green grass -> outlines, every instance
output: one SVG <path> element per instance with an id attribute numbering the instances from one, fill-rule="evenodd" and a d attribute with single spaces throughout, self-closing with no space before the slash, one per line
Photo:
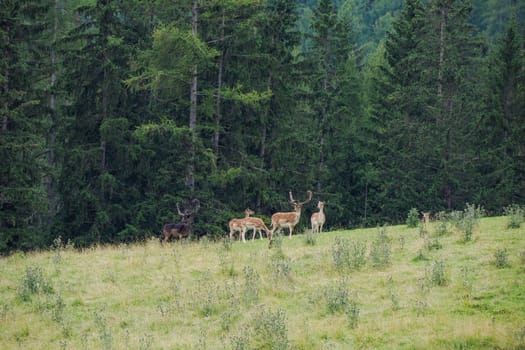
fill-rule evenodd
<path id="1" fill-rule="evenodd" d="M 525 264 L 520 257 L 525 249 L 525 228 L 507 229 L 507 217 L 482 218 L 470 241 L 466 242 L 459 230 L 439 237 L 440 248 L 428 249 L 417 228 L 408 228 L 404 225 L 381 228 L 326 232 L 309 241 L 304 234 L 283 238 L 280 246 L 268 251 L 268 241 L 234 242 L 230 248 L 222 242 L 176 242 L 162 246 L 154 239 L 143 244 L 98 247 L 81 251 L 63 247 L 27 254 L 19 253 L 0 259 L 0 349 L 362 349 L 525 349 Z M 334 264 L 334 255 L 348 248 L 351 255 L 357 242 L 367 247 L 365 264 Z M 498 266 L 495 256 L 497 249 L 506 249 L 508 265 Z M 373 246 L 378 240 L 379 230 L 386 234 L 379 248 Z M 436 224 L 430 224 L 427 230 L 432 240 Z M 388 252 L 387 260 L 369 254 Z"/>

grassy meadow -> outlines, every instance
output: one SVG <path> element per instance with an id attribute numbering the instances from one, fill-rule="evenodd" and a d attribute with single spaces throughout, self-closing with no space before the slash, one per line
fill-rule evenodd
<path id="1" fill-rule="evenodd" d="M 96 247 L 80 251 L 57 239 L 48 252 L 18 253 L 0 259 L 0 349 L 525 349 L 525 224 L 518 228 L 507 228 L 508 217 L 479 218 L 468 231 L 446 219 L 411 228 L 406 225 L 326 232 L 316 236 L 306 233 L 278 238 L 270 251 L 267 240 L 251 240 L 246 243 L 223 241 L 173 242 L 163 246 L 155 238 L 141 244 Z"/>

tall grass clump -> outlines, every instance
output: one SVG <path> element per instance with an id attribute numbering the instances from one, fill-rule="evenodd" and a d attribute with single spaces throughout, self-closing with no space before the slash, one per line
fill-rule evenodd
<path id="1" fill-rule="evenodd" d="M 340 237 L 334 237 L 334 242 L 332 246 L 332 253 L 333 263 L 336 270 L 340 272 L 344 271 L 345 269 L 349 267 L 350 253 L 350 248 L 349 239 Z"/>
<path id="2" fill-rule="evenodd" d="M 44 275 L 42 268 L 38 267 L 26 267 L 25 273 L 19 286 L 17 290 L 18 297 L 24 301 L 30 301 L 32 295 L 37 294 L 49 294 L 53 293 L 53 288 L 52 284 Z"/>
<path id="3" fill-rule="evenodd" d="M 507 249 L 501 248 L 497 248 L 494 254 L 495 262 L 495 266 L 498 268 L 505 268 L 509 266 L 508 253 Z"/>
<path id="4" fill-rule="evenodd" d="M 387 234 L 386 229 L 387 228 L 383 227 L 378 230 L 375 240 L 371 244 L 370 255 L 370 259 L 373 267 L 385 267 L 391 265 L 392 249 L 392 245 L 390 237 Z"/>
<path id="5" fill-rule="evenodd" d="M 304 236 L 304 240 L 306 245 L 312 246 L 316 245 L 317 241 L 317 237 L 316 234 L 314 234 L 312 230 L 307 230 L 305 235 Z"/>
<path id="6" fill-rule="evenodd" d="M 327 311 L 329 314 L 333 314 L 339 312 L 345 311 L 349 304 L 349 292 L 346 280 L 343 279 L 331 285 L 326 288 L 323 294 L 326 302 Z"/>
<path id="7" fill-rule="evenodd" d="M 256 343 L 254 348 L 259 349 L 284 350 L 288 350 L 289 348 L 288 332 L 286 322 L 286 313 L 282 308 L 274 312 L 263 305 L 257 312 L 253 321 L 255 337 L 254 341 Z"/>
<path id="8" fill-rule="evenodd" d="M 465 301 L 469 300 L 472 298 L 473 290 L 473 282 L 474 278 L 472 275 L 471 269 L 470 268 L 466 266 L 462 266 L 460 269 L 461 275 L 461 298 Z"/>
<path id="9" fill-rule="evenodd" d="M 448 283 L 448 279 L 445 264 L 443 260 L 441 259 L 436 259 L 432 264 L 429 270 L 428 275 L 428 279 L 433 286 L 446 286 Z"/>
<path id="10" fill-rule="evenodd" d="M 257 303 L 259 299 L 260 286 L 260 277 L 256 270 L 249 266 L 245 266 L 243 269 L 244 284 L 243 287 L 243 299 L 244 303 L 248 305 L 253 303 Z"/>
<path id="11" fill-rule="evenodd" d="M 484 211 L 482 207 L 467 203 L 465 208 L 457 225 L 458 228 L 463 232 L 464 236 L 464 241 L 467 242 L 471 241 L 475 229 L 479 227 L 480 220 L 484 215 Z"/>
<path id="12" fill-rule="evenodd" d="M 351 241 L 347 238 L 339 237 L 335 237 L 332 247 L 332 257 L 334 266 L 337 271 L 342 272 L 352 269 L 356 270 L 366 265 L 366 256 L 367 246 L 366 242 L 356 241 Z"/>
<path id="13" fill-rule="evenodd" d="M 436 213 L 436 217 L 435 234 L 437 236 L 443 236 L 449 233 L 450 231 L 451 221 L 454 221 L 454 215 L 452 212 L 450 215 L 443 211 Z"/>
<path id="14" fill-rule="evenodd" d="M 508 218 L 507 221 L 507 228 L 509 228 L 516 229 L 521 227 L 521 225 L 525 219 L 525 211 L 524 207 L 521 206 L 516 204 L 512 204 L 504 208 L 504 215 Z"/>
<path id="15" fill-rule="evenodd" d="M 411 208 L 408 213 L 407 216 L 406 220 L 406 224 L 409 228 L 413 228 L 417 227 L 420 221 L 419 218 L 419 213 L 417 209 L 415 208 Z"/>

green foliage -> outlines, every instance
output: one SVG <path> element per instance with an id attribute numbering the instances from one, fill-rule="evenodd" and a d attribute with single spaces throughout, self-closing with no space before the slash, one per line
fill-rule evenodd
<path id="1" fill-rule="evenodd" d="M 462 213 L 459 217 L 461 218 L 457 221 L 456 226 L 463 231 L 464 235 L 464 241 L 467 242 L 472 240 L 472 236 L 476 228 L 479 227 L 479 221 L 485 214 L 484 209 L 479 206 L 473 205 L 467 203 L 465 208 Z"/>
<path id="2" fill-rule="evenodd" d="M 349 306 L 349 291 L 347 285 L 347 281 L 341 280 L 326 288 L 326 289 L 323 293 L 326 303 L 328 313 L 332 314 L 345 311 Z"/>
<path id="3" fill-rule="evenodd" d="M 432 263 L 428 272 L 428 279 L 431 285 L 438 286 L 446 286 L 449 281 L 444 260 L 438 259 Z"/>
<path id="4" fill-rule="evenodd" d="M 420 221 L 419 218 L 419 213 L 417 209 L 412 207 L 408 213 L 406 220 L 406 224 L 408 227 L 413 228 L 417 227 Z"/>
<path id="5" fill-rule="evenodd" d="M 392 247 L 391 238 L 387 234 L 386 229 L 387 228 L 383 227 L 378 230 L 375 240 L 371 243 L 370 252 L 370 258 L 372 266 L 379 267 L 385 267 L 391 265 L 392 253 Z"/>
<path id="6" fill-rule="evenodd" d="M 50 294 L 54 292 L 52 284 L 44 275 L 42 268 L 38 267 L 27 267 L 24 275 L 17 290 L 18 297 L 23 301 L 30 301 L 33 294 Z"/>
<path id="7" fill-rule="evenodd" d="M 498 248 L 495 252 L 494 254 L 495 262 L 495 266 L 498 268 L 505 268 L 509 266 L 508 256 L 508 252 L 507 249 Z"/>
<path id="8" fill-rule="evenodd" d="M 286 314 L 284 310 L 280 309 L 274 312 L 263 305 L 257 313 L 253 321 L 253 325 L 255 334 L 256 347 L 259 349 L 285 350 L 289 349 L 289 344 L 287 327 L 286 322 Z"/>
<path id="9" fill-rule="evenodd" d="M 508 218 L 507 228 L 511 228 L 515 229 L 521 227 L 521 225 L 525 219 L 525 210 L 522 206 L 514 204 L 513 204 L 504 208 L 504 213 Z"/>
<path id="10" fill-rule="evenodd" d="M 523 111 L 525 107 L 523 40 L 523 5 L 517 2 L 477 1 L 390 1 L 298 2 L 289 0 L 249 1 L 199 5 L 198 26 L 191 27 L 191 2 L 120 2 L 74 1 L 63 9 L 52 1 L 6 1 L 0 10 L 1 57 L 0 184 L 0 253 L 49 247 L 57 235 L 79 247 L 102 243 L 134 242 L 159 234 L 164 223 L 180 221 L 175 205 L 197 198 L 204 204 L 195 219 L 195 235 L 220 239 L 231 215 L 250 206 L 266 217 L 277 211 L 290 210 L 286 193 L 311 189 L 330 203 L 329 227 L 371 226 L 389 222 L 415 224 L 416 218 L 411 209 L 415 205 L 454 212 L 470 201 L 484 204 L 488 211 L 498 213 L 507 202 L 522 206 L 525 180 Z M 346 242 L 349 257 L 336 269 L 358 268 L 362 262 L 359 243 Z M 471 239 L 476 227 L 475 221 L 461 219 L 466 242 Z M 449 232 L 438 222 L 439 236 Z"/>

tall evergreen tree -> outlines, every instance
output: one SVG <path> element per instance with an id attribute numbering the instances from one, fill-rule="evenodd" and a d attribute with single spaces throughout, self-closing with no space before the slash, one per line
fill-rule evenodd
<path id="1" fill-rule="evenodd" d="M 81 244 L 103 241 L 117 241 L 117 233 L 124 228 L 131 214 L 127 210 L 127 195 L 125 179 L 129 174 L 132 165 L 128 157 L 128 149 L 132 122 L 128 118 L 133 115 L 133 108 L 123 82 L 129 68 L 128 63 L 130 52 L 137 37 L 128 28 L 139 28 L 129 22 L 133 17 L 122 4 L 106 0 L 99 0 L 93 5 L 78 8 L 77 17 L 78 25 L 70 31 L 64 40 L 63 48 L 64 62 L 64 72 L 59 81 L 61 88 L 69 92 L 68 102 L 64 109 L 67 116 L 67 122 L 62 131 L 62 141 L 65 147 L 61 175 L 62 202 L 61 219 L 57 230 L 63 233 L 63 237 L 71 238 Z"/>
<path id="2" fill-rule="evenodd" d="M 525 137 L 525 129 L 523 121 L 525 114 L 525 57 L 523 47 L 524 40 L 519 34 L 516 21 L 510 20 L 506 32 L 498 42 L 488 63 L 491 69 L 487 76 L 488 85 L 486 93 L 488 109 L 482 122 L 479 135 L 480 159 L 478 170 L 484 176 L 478 191 L 479 200 L 486 204 L 488 209 L 496 211 L 511 203 L 522 203 L 525 199 L 523 194 L 525 189 L 525 147 L 523 141 Z"/>
<path id="3" fill-rule="evenodd" d="M 0 202 L 0 253 L 16 249 L 28 249 L 45 244 L 46 219 L 47 207 L 43 179 L 46 173 L 46 162 L 42 155 L 46 153 L 45 131 L 47 120 L 41 116 L 46 116 L 46 79 L 49 73 L 49 63 L 45 55 L 43 35 L 46 31 L 46 18 L 51 3 L 44 1 L 4 1 L 0 7 L 0 45 L 2 53 L 0 61 Z"/>
<path id="4" fill-rule="evenodd" d="M 362 192 L 357 175 L 361 159 L 357 158 L 360 122 L 363 115 L 360 92 L 359 73 L 356 68 L 357 58 L 354 49 L 354 39 L 350 24 L 345 17 L 338 15 L 334 5 L 330 0 L 322 0 L 314 11 L 314 17 L 311 24 L 312 29 L 310 50 L 307 54 L 311 69 L 309 79 L 311 85 L 309 98 L 312 109 L 312 139 L 316 140 L 314 177 L 317 193 L 323 197 L 331 197 L 332 216 L 348 224 L 355 217 L 361 196 L 355 194 Z M 339 195 L 342 191 L 346 195 Z"/>

